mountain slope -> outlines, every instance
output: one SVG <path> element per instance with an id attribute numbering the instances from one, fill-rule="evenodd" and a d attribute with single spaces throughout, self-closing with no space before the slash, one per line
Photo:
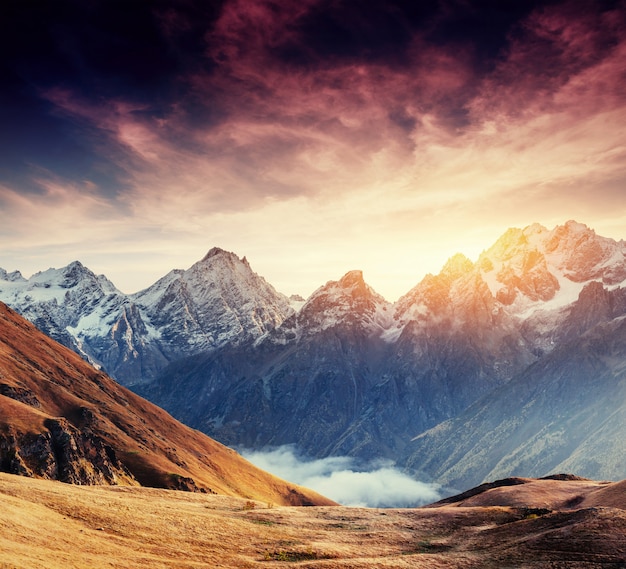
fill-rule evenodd
<path id="1" fill-rule="evenodd" d="M 523 568 L 605 569 L 623 567 L 626 544 L 626 516 L 623 484 L 610 484 L 581 480 L 519 480 L 515 486 L 501 486 L 474 496 L 474 503 L 437 504 L 432 507 L 415 509 L 329 508 L 266 508 L 264 503 L 251 510 L 241 499 L 139 488 L 81 487 L 0 474 L 0 501 L 3 507 L 0 537 L 3 564 L 8 567 L 43 567 L 50 569 L 107 567 L 176 569 L 189 568 L 314 567 L 328 569 L 409 569 L 423 568 L 470 569 Z"/>
<path id="2" fill-rule="evenodd" d="M 316 291 L 297 314 L 292 315 L 279 327 L 255 342 L 189 358 L 167 368 L 159 380 L 141 388 L 142 394 L 164 406 L 187 423 L 206 432 L 219 434 L 220 439 L 248 447 L 285 444 L 296 440 L 303 449 L 322 454 L 346 453 L 341 438 L 350 424 L 363 409 L 365 397 L 377 377 L 377 352 L 384 348 L 379 339 L 391 315 L 390 305 L 364 282 L 360 271 L 352 271 L 338 281 L 331 281 Z"/>
<path id="3" fill-rule="evenodd" d="M 484 480 L 513 475 L 542 476 L 559 470 L 604 479 L 620 479 L 626 471 L 624 434 L 626 423 L 626 289 L 617 289 L 605 295 L 606 304 L 620 307 L 619 316 L 594 325 L 570 341 L 566 342 L 505 385 L 485 397 L 458 416 L 418 436 L 413 442 L 407 465 L 412 468 L 425 471 L 443 483 L 458 488 L 474 485 Z M 582 306 L 597 286 L 589 284 L 569 315 L 584 312 Z"/>
<path id="4" fill-rule="evenodd" d="M 4 305 L 0 303 L 0 469 L 7 472 L 80 484 L 115 484 L 142 485 L 193 490 L 259 499 L 284 504 L 322 504 L 330 502 L 313 492 L 287 483 L 254 467 L 233 451 L 172 419 L 167 413 L 122 387 L 73 353 L 41 333 L 31 324 Z"/>
<path id="5" fill-rule="evenodd" d="M 448 291 L 458 274 L 450 270 L 450 262 L 438 277 L 428 277 L 406 302 L 407 310 L 395 309 L 364 282 L 361 271 L 351 271 L 338 281 L 331 281 L 312 294 L 299 312 L 255 342 L 181 360 L 166 369 L 156 382 L 139 387 L 139 392 L 185 422 L 228 444 L 250 447 L 295 443 L 304 451 L 315 456 L 350 455 L 369 460 L 384 457 L 394 459 L 402 455 L 411 433 L 420 432 L 458 413 L 482 395 L 508 379 L 507 372 L 522 369 L 535 359 L 529 348 L 519 349 L 524 340 L 505 315 L 492 316 L 493 299 L 488 302 L 489 289 L 468 274 L 465 294 L 470 300 L 451 315 Z M 431 303 L 425 319 L 419 302 Z M 436 299 L 442 299 L 440 313 L 435 312 Z M 452 319 L 461 324 L 452 327 Z"/>

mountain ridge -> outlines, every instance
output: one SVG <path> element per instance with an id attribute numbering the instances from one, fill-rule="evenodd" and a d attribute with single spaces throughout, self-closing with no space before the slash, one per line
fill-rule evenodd
<path id="1" fill-rule="evenodd" d="M 538 225 L 508 232 L 475 263 L 461 255 L 453 256 L 438 275 L 428 275 L 393 306 L 364 283 L 360 271 L 351 271 L 338 281 L 331 281 L 313 293 L 301 309 L 252 345 L 189 358 L 166 370 L 157 381 L 146 386 L 143 393 L 193 425 L 231 444 L 252 447 L 295 443 L 312 456 L 346 454 L 367 460 L 382 457 L 403 461 L 410 450 L 409 439 L 457 415 L 554 350 L 557 345 L 586 331 L 592 324 L 607 321 L 623 313 L 624 307 L 611 292 L 620 287 L 588 279 L 578 270 L 578 282 L 569 281 L 562 273 L 584 263 L 596 233 L 573 221 L 562 229 L 548 230 Z M 601 254 L 586 264 L 594 277 L 612 256 L 623 263 L 624 243 L 602 238 Z M 564 256 L 562 243 L 573 241 L 587 243 L 581 254 L 584 259 Z M 499 290 L 507 287 L 505 302 L 498 300 Z M 596 305 L 606 304 L 604 311 L 590 305 L 593 298 Z M 386 313 L 385 318 L 376 321 L 373 315 Z M 612 267 L 612 274 L 620 274 L 620 267 Z M 496 252 L 501 258 L 496 271 Z"/>
<path id="2" fill-rule="evenodd" d="M 180 357 L 259 337 L 293 312 L 288 299 L 275 291 L 271 285 L 252 271 L 248 261 L 222 249 L 213 248 L 199 261 L 186 270 L 174 269 L 146 289 L 130 295 L 123 294 L 103 275 L 97 276 L 77 260 L 62 269 L 50 269 L 35 274 L 29 279 L 24 279 L 18 271 L 10 274 L 0 269 L 0 299 L 17 310 L 50 336 L 78 353 L 97 367 L 104 369 L 124 385 L 131 385 L 151 380 L 170 362 Z"/>
<path id="3" fill-rule="evenodd" d="M 138 374 L 149 371 L 132 387 L 185 422 L 229 445 L 259 448 L 268 445 L 297 444 L 303 453 L 318 457 L 346 454 L 364 460 L 387 458 L 429 475 L 440 470 L 432 458 L 432 472 L 426 472 L 412 456 L 416 444 L 410 440 L 459 416 L 561 348 L 555 357 L 565 358 L 579 336 L 594 327 L 609 323 L 626 313 L 621 287 L 626 279 L 626 242 L 602 237 L 583 224 L 571 221 L 550 230 L 538 224 L 507 231 L 474 262 L 460 253 L 450 258 L 437 275 L 429 274 L 395 303 L 389 303 L 364 281 L 362 271 L 354 270 L 320 287 L 297 308 L 251 271 L 248 261 L 216 247 L 187 271 L 174 270 L 126 304 L 109 332 L 117 347 L 100 350 Z M 139 356 L 124 360 L 132 336 L 150 340 L 150 350 L 140 351 L 140 342 L 131 342 Z M 15 285 L 0 281 L 0 298 Z M 106 299 L 112 308 L 118 300 L 113 291 Z M 433 455 L 440 451 L 435 445 L 428 448 Z M 226 287 L 228 294 L 213 294 Z"/>

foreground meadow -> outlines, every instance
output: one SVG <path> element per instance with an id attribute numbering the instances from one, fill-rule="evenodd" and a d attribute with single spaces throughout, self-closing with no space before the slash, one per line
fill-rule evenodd
<path id="1" fill-rule="evenodd" d="M 460 502 L 431 508 L 411 509 L 376 509 L 337 507 L 282 507 L 235 498 L 138 487 L 83 487 L 0 474 L 0 569 L 45 568 L 49 569 L 86 568 L 243 568 L 285 566 L 313 568 L 392 568 L 618 567 L 626 565 L 626 511 L 618 507 L 588 506 L 593 502 L 618 500 L 624 489 L 611 484 L 586 481 L 528 485 L 483 494 L 486 498 L 472 497 L 472 507 Z M 578 507 L 558 507 L 575 501 Z M 490 505 L 494 501 L 509 505 Z"/>

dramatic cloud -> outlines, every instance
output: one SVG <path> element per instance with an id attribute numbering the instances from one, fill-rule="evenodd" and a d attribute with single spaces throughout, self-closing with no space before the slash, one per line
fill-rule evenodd
<path id="1" fill-rule="evenodd" d="M 46 229 L 69 247 L 51 264 L 90 258 L 124 290 L 136 290 L 175 265 L 184 269 L 215 244 L 248 256 L 257 270 L 284 292 L 305 294 L 350 269 L 362 269 L 371 284 L 392 301 L 413 286 L 428 271 L 437 272 L 448 256 L 460 251 L 473 258 L 509 227 L 538 222 L 551 226 L 574 217 L 606 235 L 621 239 L 626 217 L 626 6 L 619 0 L 509 2 L 506 9 L 483 9 L 481 2 L 383 2 L 230 0 L 220 3 L 158 1 L 149 9 L 137 3 L 121 18 L 111 3 L 97 7 L 65 0 L 38 19 L 27 14 L 2 36 L 7 83 L 0 161 L 4 230 L 11 253 L 1 262 L 28 271 L 20 260 L 40 254 Z M 89 249 L 95 237 L 106 256 L 126 239 L 140 255 L 122 269 Z M 83 220 L 72 231 L 68 219 Z M 17 34 L 20 26 L 29 28 L 31 35 Z"/>
<path id="2" fill-rule="evenodd" d="M 259 467 L 285 479 L 310 488 L 344 505 L 371 507 L 414 507 L 437 501 L 440 497 L 439 486 L 418 481 L 385 463 L 373 464 L 358 468 L 350 457 L 330 457 L 323 459 L 308 459 L 300 457 L 292 444 L 265 451 L 242 450 L 243 456 Z"/>

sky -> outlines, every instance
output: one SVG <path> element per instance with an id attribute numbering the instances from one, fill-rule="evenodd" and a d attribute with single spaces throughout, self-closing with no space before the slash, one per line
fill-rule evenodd
<path id="1" fill-rule="evenodd" d="M 573 218 L 614 239 L 626 238 L 626 0 L 419 0 L 2 0 L 0 8 L 0 267 L 29 274 L 78 260 L 128 294 L 143 289 L 174 268 L 188 268 L 215 245 L 247 257 L 253 269 L 283 293 L 307 296 L 326 282 L 358 268 L 374 289 L 392 302 L 419 282 L 427 272 L 437 273 L 451 255 L 460 251 L 473 260 L 508 228 L 539 222 L 550 228 Z"/>

